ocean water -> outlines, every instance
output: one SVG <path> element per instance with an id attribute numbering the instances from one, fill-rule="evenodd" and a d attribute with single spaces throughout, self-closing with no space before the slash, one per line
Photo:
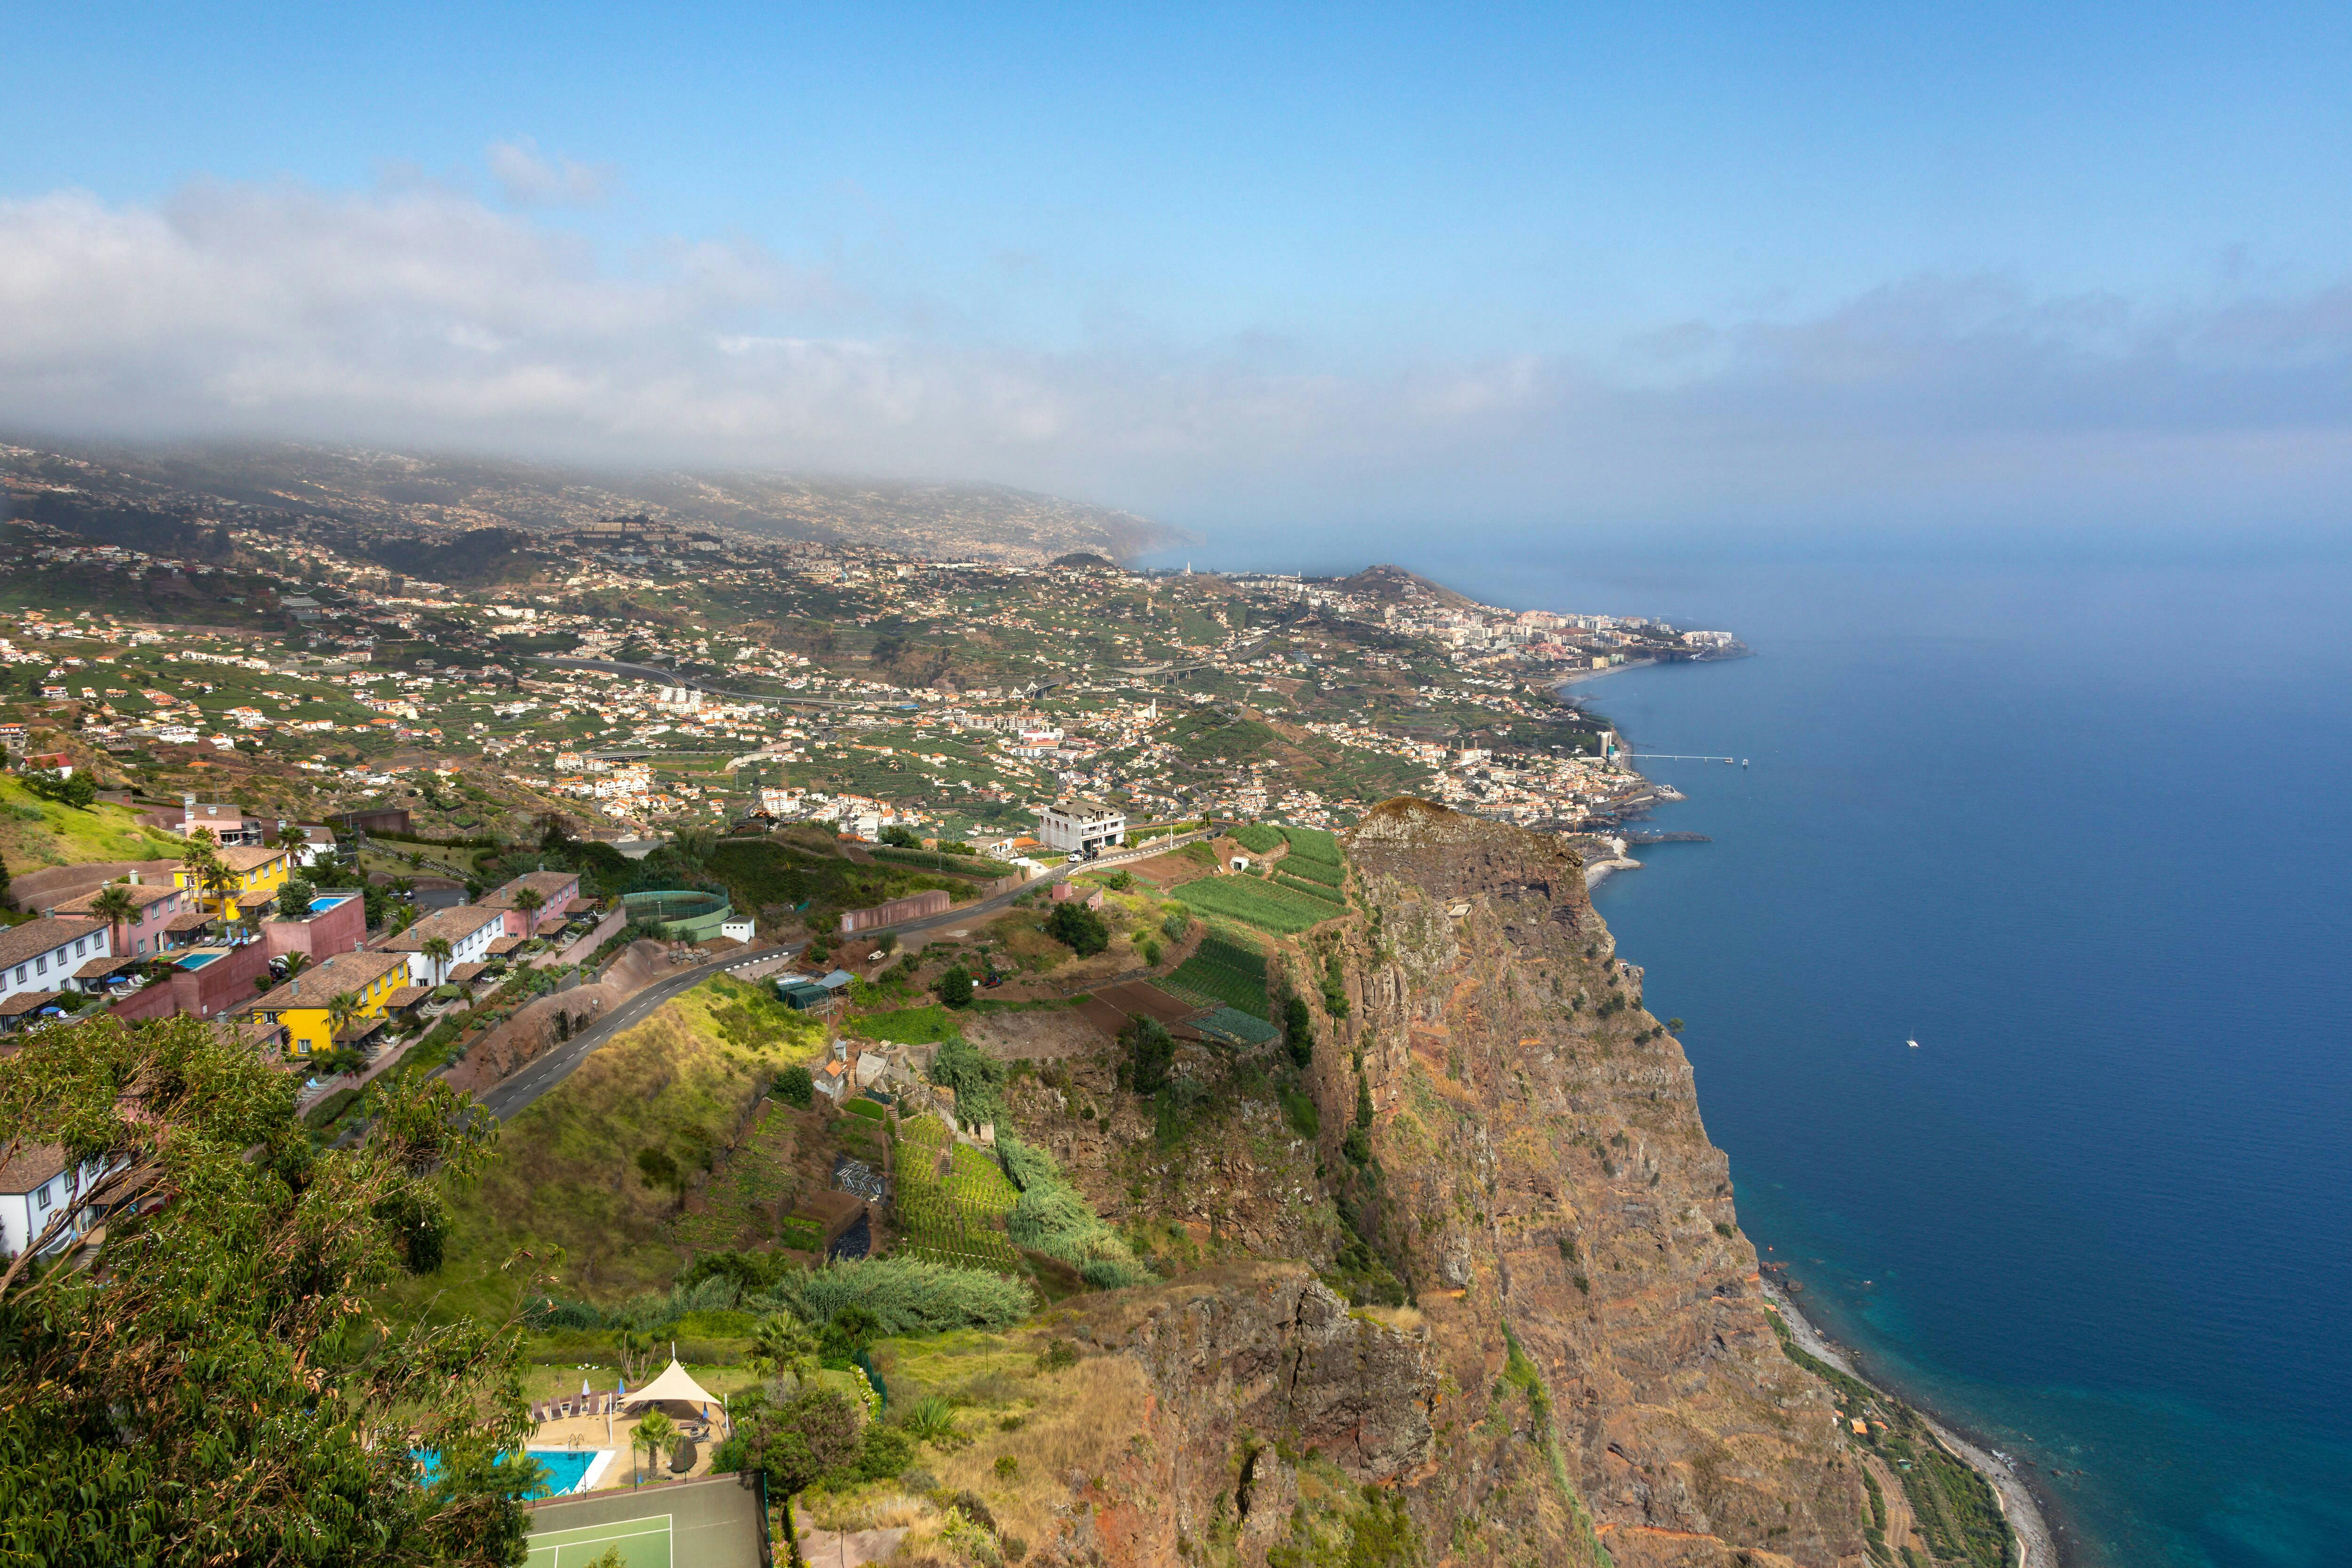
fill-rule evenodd
<path id="1" fill-rule="evenodd" d="M 1597 897 L 1659 1016 L 1681 1016 L 1710 1135 L 1730 1153 L 1744 1227 L 1801 1282 L 1803 1309 L 1876 1373 L 2031 1466 L 2071 1562 L 2105 1568 L 2352 1564 L 2352 1365 L 2342 1325 L 2352 1301 L 2352 573 L 2342 559 L 2296 550 L 2246 561 L 2217 549 L 2132 566 L 2084 559 L 1651 559 L 1632 549 L 1588 563 L 1407 562 L 1493 602 L 1657 614 L 1740 632 L 1758 655 L 1741 662 L 1625 671 L 1577 689 L 1640 749 L 1748 756 L 1751 768 L 1658 762 L 1646 770 L 1688 794 L 1652 825 L 1712 835 L 1712 843 L 1651 847 Z"/>

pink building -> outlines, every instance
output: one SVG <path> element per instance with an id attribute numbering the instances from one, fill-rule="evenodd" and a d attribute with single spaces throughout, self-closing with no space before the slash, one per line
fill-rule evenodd
<path id="1" fill-rule="evenodd" d="M 261 929 L 269 958 L 299 953 L 314 962 L 335 952 L 356 951 L 364 944 L 366 929 L 364 899 L 360 894 L 329 894 L 314 900 L 309 917 L 299 921 L 275 919 L 262 922 Z"/>

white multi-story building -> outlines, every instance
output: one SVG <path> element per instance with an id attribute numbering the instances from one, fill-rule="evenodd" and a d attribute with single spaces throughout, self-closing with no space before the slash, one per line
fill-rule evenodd
<path id="1" fill-rule="evenodd" d="M 58 991 L 68 989 L 76 972 L 88 959 L 110 957 L 110 932 L 104 922 L 91 920 L 42 917 L 0 932 L 0 1000 L 25 991 Z"/>
<path id="2" fill-rule="evenodd" d="M 1126 826 L 1124 814 L 1096 799 L 1073 795 L 1055 801 L 1040 813 L 1038 837 L 1047 846 L 1062 853 L 1092 853 L 1123 843 Z"/>
<path id="3" fill-rule="evenodd" d="M 15 1258 L 39 1237 L 62 1213 L 71 1216 L 53 1237 L 45 1251 L 52 1254 L 66 1247 L 87 1232 L 97 1217 L 81 1199 L 98 1181 L 124 1163 L 121 1156 L 93 1159 L 71 1169 L 58 1145 L 26 1143 L 0 1165 L 0 1258 Z"/>

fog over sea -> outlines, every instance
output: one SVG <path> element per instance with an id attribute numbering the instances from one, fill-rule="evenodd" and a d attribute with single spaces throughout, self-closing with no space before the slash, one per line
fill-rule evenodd
<path id="1" fill-rule="evenodd" d="M 1481 558 L 1392 558 L 1493 604 L 1648 615 L 1739 633 L 1755 658 L 1615 673 L 1576 689 L 1642 750 L 1746 756 L 1751 768 L 1659 761 L 1644 770 L 1688 795 L 1650 825 L 1713 837 L 1635 850 L 1644 867 L 1606 881 L 1597 898 L 1658 1017 L 1681 1016 L 1709 1133 L 1730 1155 L 1743 1227 L 1802 1284 L 1802 1309 L 1882 1378 L 2031 1465 L 2071 1562 L 2107 1568 L 2352 1563 L 2352 1359 L 2344 1325 L 2352 1290 L 2352 560 L 2342 547 L 2275 540 L 2161 542 L 2123 564 L 2107 549 L 1969 544 L 1913 548 L 1495 545 Z M 1328 570 L 1339 562 L 1217 556 L 1220 566 Z"/>

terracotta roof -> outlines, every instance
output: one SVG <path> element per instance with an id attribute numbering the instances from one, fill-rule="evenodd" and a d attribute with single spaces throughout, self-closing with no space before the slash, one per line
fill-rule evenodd
<path id="1" fill-rule="evenodd" d="M 0 1000 L 0 1017 L 20 1016 L 34 1012 L 55 1002 L 62 993 L 51 990 L 34 990 L 17 993 Z"/>
<path id="2" fill-rule="evenodd" d="M 482 901 L 485 906 L 500 909 L 514 908 L 513 895 L 525 887 L 535 889 L 548 900 L 579 882 L 579 872 L 539 871 L 518 876 L 487 896 Z"/>
<path id="3" fill-rule="evenodd" d="M 382 952 L 421 952 L 423 942 L 436 935 L 454 943 L 470 936 L 486 925 L 504 921 L 503 911 L 482 905 L 466 905 L 437 910 L 419 920 L 406 931 L 383 942 Z"/>
<path id="4" fill-rule="evenodd" d="M 234 871 L 247 872 L 286 857 L 287 850 L 265 846 L 225 846 L 214 851 L 221 862 Z"/>
<path id="5" fill-rule="evenodd" d="M 192 910 L 177 915 L 166 922 L 164 929 L 167 934 L 178 935 L 201 930 L 214 923 L 216 917 L 200 910 Z"/>
<path id="6" fill-rule="evenodd" d="M 492 940 L 488 949 L 492 954 L 501 956 L 513 952 L 523 945 L 526 939 L 516 936 L 504 936 Z"/>
<path id="7" fill-rule="evenodd" d="M 128 955 L 94 958 L 85 963 L 74 974 L 77 979 L 99 978 L 132 968 L 143 963 L 146 960 Z"/>
<path id="8" fill-rule="evenodd" d="M 150 883 L 133 884 L 114 882 L 106 884 L 126 893 L 142 910 L 157 902 L 177 895 L 184 890 L 173 885 Z M 55 908 L 61 912 L 87 915 L 90 913 L 90 906 L 102 889 L 60 902 Z"/>
<path id="9" fill-rule="evenodd" d="M 0 932 L 0 968 L 13 966 L 71 942 L 76 937 L 104 930 L 102 924 L 85 918 L 42 917 Z"/>
<path id="10" fill-rule="evenodd" d="M 487 972 L 488 964 L 478 962 L 455 964 L 449 971 L 449 980 L 458 984 L 468 984 Z"/>
<path id="11" fill-rule="evenodd" d="M 407 962 L 404 954 L 378 952 L 338 952 L 303 969 L 298 975 L 268 992 L 254 1004 L 255 1011 L 274 1012 L 295 1008 L 325 1008 L 332 996 L 343 992 L 360 992 L 394 969 L 405 970 Z"/>
<path id="12" fill-rule="evenodd" d="M 409 1007 L 428 998 L 432 994 L 434 987 L 427 985 L 412 984 L 398 988 L 386 998 L 386 1005 L 395 1009 Z"/>
<path id="13" fill-rule="evenodd" d="M 0 1192 L 14 1194 L 28 1193 L 66 1170 L 65 1153 L 61 1145 L 51 1143 L 27 1143 L 18 1147 L 13 1155 L 0 1162 Z"/>

